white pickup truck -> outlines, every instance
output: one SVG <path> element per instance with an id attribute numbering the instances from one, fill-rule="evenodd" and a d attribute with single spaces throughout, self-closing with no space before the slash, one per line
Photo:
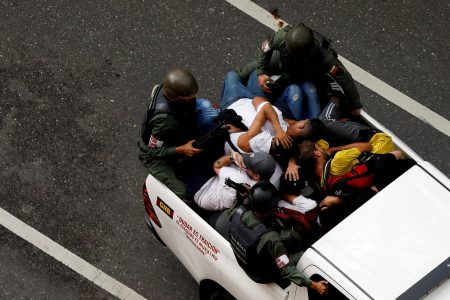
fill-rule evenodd
<path id="1" fill-rule="evenodd" d="M 228 241 L 164 185 L 149 174 L 144 185 L 145 220 L 155 236 L 172 251 L 200 285 L 200 299 L 282 299 L 286 300 L 305 299 L 450 299 L 450 180 L 432 165 L 421 158 L 383 126 L 363 112 L 363 116 L 368 123 L 392 135 L 397 147 L 417 162 L 414 166 L 359 208 L 306 250 L 296 267 L 308 277 L 328 280 L 331 292 L 326 296 L 321 296 L 309 289 L 292 284 L 283 287 L 276 283 L 258 284 L 248 277 L 238 264 Z"/>

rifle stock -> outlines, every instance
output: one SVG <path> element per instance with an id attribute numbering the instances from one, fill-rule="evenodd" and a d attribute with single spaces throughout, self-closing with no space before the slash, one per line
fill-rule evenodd
<path id="1" fill-rule="evenodd" d="M 222 123 L 221 123 L 197 140 L 196 139 L 193 143 L 193 147 L 194 147 L 198 149 L 203 149 L 207 147 L 209 142 L 224 135 L 225 133 L 228 134 L 228 129 L 226 125 Z"/>

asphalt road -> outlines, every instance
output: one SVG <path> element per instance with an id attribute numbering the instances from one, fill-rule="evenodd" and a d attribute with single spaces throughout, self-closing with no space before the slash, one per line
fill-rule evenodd
<path id="1" fill-rule="evenodd" d="M 146 173 L 137 159 L 136 139 L 144 108 L 152 86 L 160 82 L 165 73 L 174 67 L 188 68 L 195 74 L 201 86 L 200 96 L 217 101 L 224 73 L 252 59 L 265 36 L 270 32 L 268 28 L 222 0 L 196 1 L 43 1 L 1 1 L 0 10 L 0 207 L 4 209 L 148 299 L 197 299 L 197 285 L 176 259 L 152 237 L 144 224 L 141 189 Z M 334 40 L 338 52 L 367 71 L 449 120 L 450 70 L 449 48 L 450 4 L 446 1 L 380 1 L 376 3 L 360 1 L 323 1 L 267 0 L 254 2 L 267 9 L 278 7 L 283 19 L 292 24 L 300 20 Z M 109 294 L 0 226 L 0 299 L 110 299 Z M 450 138 L 359 84 L 365 110 L 384 124 L 423 157 L 450 177 Z"/>

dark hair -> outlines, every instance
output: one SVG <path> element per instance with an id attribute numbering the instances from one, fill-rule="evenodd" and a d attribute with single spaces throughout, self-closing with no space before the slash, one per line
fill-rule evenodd
<path id="1" fill-rule="evenodd" d="M 297 162 L 305 172 L 313 172 L 314 170 L 315 165 L 316 161 L 314 156 L 315 144 L 313 141 L 309 140 L 305 140 L 300 143 L 298 147 L 298 151 Z"/>
<path id="2" fill-rule="evenodd" d="M 280 181 L 280 192 L 284 194 L 295 195 L 299 195 L 306 185 L 304 179 L 302 178 L 298 180 L 292 181 L 288 179 L 285 178 L 285 176 L 281 176 Z"/>
<path id="3" fill-rule="evenodd" d="M 349 215 L 349 210 L 347 206 L 339 205 L 337 206 L 333 206 L 325 210 L 321 210 L 319 213 L 320 221 L 322 227 L 323 233 L 325 233 L 332 229 L 334 227 Z"/>
<path id="4" fill-rule="evenodd" d="M 325 128 L 323 123 L 320 119 L 316 118 L 312 118 L 314 119 L 310 119 L 311 132 L 309 138 L 309 139 L 313 141 L 317 141 L 323 137 L 323 132 L 324 134 Z"/>

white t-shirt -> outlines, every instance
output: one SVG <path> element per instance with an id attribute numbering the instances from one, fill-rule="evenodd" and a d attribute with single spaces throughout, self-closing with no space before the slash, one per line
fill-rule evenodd
<path id="1" fill-rule="evenodd" d="M 313 209 L 317 206 L 317 202 L 309 198 L 307 198 L 301 195 L 300 195 L 294 199 L 292 203 L 289 202 L 284 200 L 279 201 L 278 206 L 281 207 L 290 208 L 288 209 L 296 210 L 304 214 L 309 211 Z"/>
<path id="2" fill-rule="evenodd" d="M 247 98 L 243 98 L 238 100 L 232 104 L 227 108 L 233 109 L 238 115 L 242 117 L 242 123 L 246 125 L 246 126 L 250 128 L 252 123 L 255 118 L 257 113 L 261 110 L 264 105 L 272 105 L 268 102 L 263 102 L 258 106 L 256 111 L 252 103 L 252 99 Z M 282 129 L 285 131 L 287 130 L 288 124 L 283 118 L 282 112 L 276 107 L 272 106 L 277 114 Z M 263 130 L 271 132 L 273 135 L 275 132 L 273 126 L 270 121 L 266 121 L 266 122 L 263 126 Z"/>
<path id="3" fill-rule="evenodd" d="M 242 117 L 242 123 L 246 125 L 249 129 L 251 126 L 253 121 L 258 113 L 264 105 L 271 105 L 267 102 L 264 102 L 259 105 L 255 111 L 255 109 L 252 103 L 252 99 L 244 98 L 238 100 L 232 104 L 227 108 L 233 109 L 238 115 Z M 272 139 L 275 135 L 275 131 L 273 126 L 270 121 L 266 121 L 263 126 L 261 132 L 250 140 L 249 144 L 253 152 L 264 152 L 269 153 L 271 145 Z M 281 111 L 277 107 L 273 106 L 274 109 L 278 116 L 281 128 L 286 132 L 288 125 L 288 123 L 284 121 Z M 237 147 L 237 143 L 238 137 L 243 133 L 231 133 L 230 138 L 231 142 Z M 241 149 L 237 148 L 242 152 Z"/>
<path id="4" fill-rule="evenodd" d="M 266 131 L 263 131 L 251 139 L 249 141 L 250 148 L 255 152 L 262 152 L 269 153 L 270 151 L 273 136 L 270 132 Z M 238 139 L 240 135 L 244 133 L 245 132 L 237 132 L 235 133 L 231 133 L 230 136 L 230 140 L 236 147 L 241 153 L 249 153 L 244 151 L 239 147 L 238 146 Z M 227 147 L 232 148 L 226 143 L 225 153 L 226 151 L 227 153 Z"/>
<path id="5" fill-rule="evenodd" d="M 237 166 L 232 165 L 220 168 L 219 175 L 211 177 L 194 196 L 194 201 L 202 208 L 209 211 L 220 211 L 231 207 L 236 199 L 236 190 L 230 187 L 225 184 L 225 179 L 229 178 L 238 183 L 245 183 L 252 187 L 256 182 L 249 178 L 245 171 L 238 168 Z"/>
<path id="6" fill-rule="evenodd" d="M 269 181 L 278 189 L 279 189 L 280 185 L 280 180 L 283 173 L 283 171 L 280 164 L 276 160 L 276 167 L 274 172 Z M 231 148 L 227 142 L 225 144 L 225 154 L 230 154 L 234 152 L 234 149 Z M 241 153 L 246 153 L 246 152 L 236 146 Z M 261 149 L 261 152 L 264 152 L 269 153 L 269 151 L 262 151 Z"/>

